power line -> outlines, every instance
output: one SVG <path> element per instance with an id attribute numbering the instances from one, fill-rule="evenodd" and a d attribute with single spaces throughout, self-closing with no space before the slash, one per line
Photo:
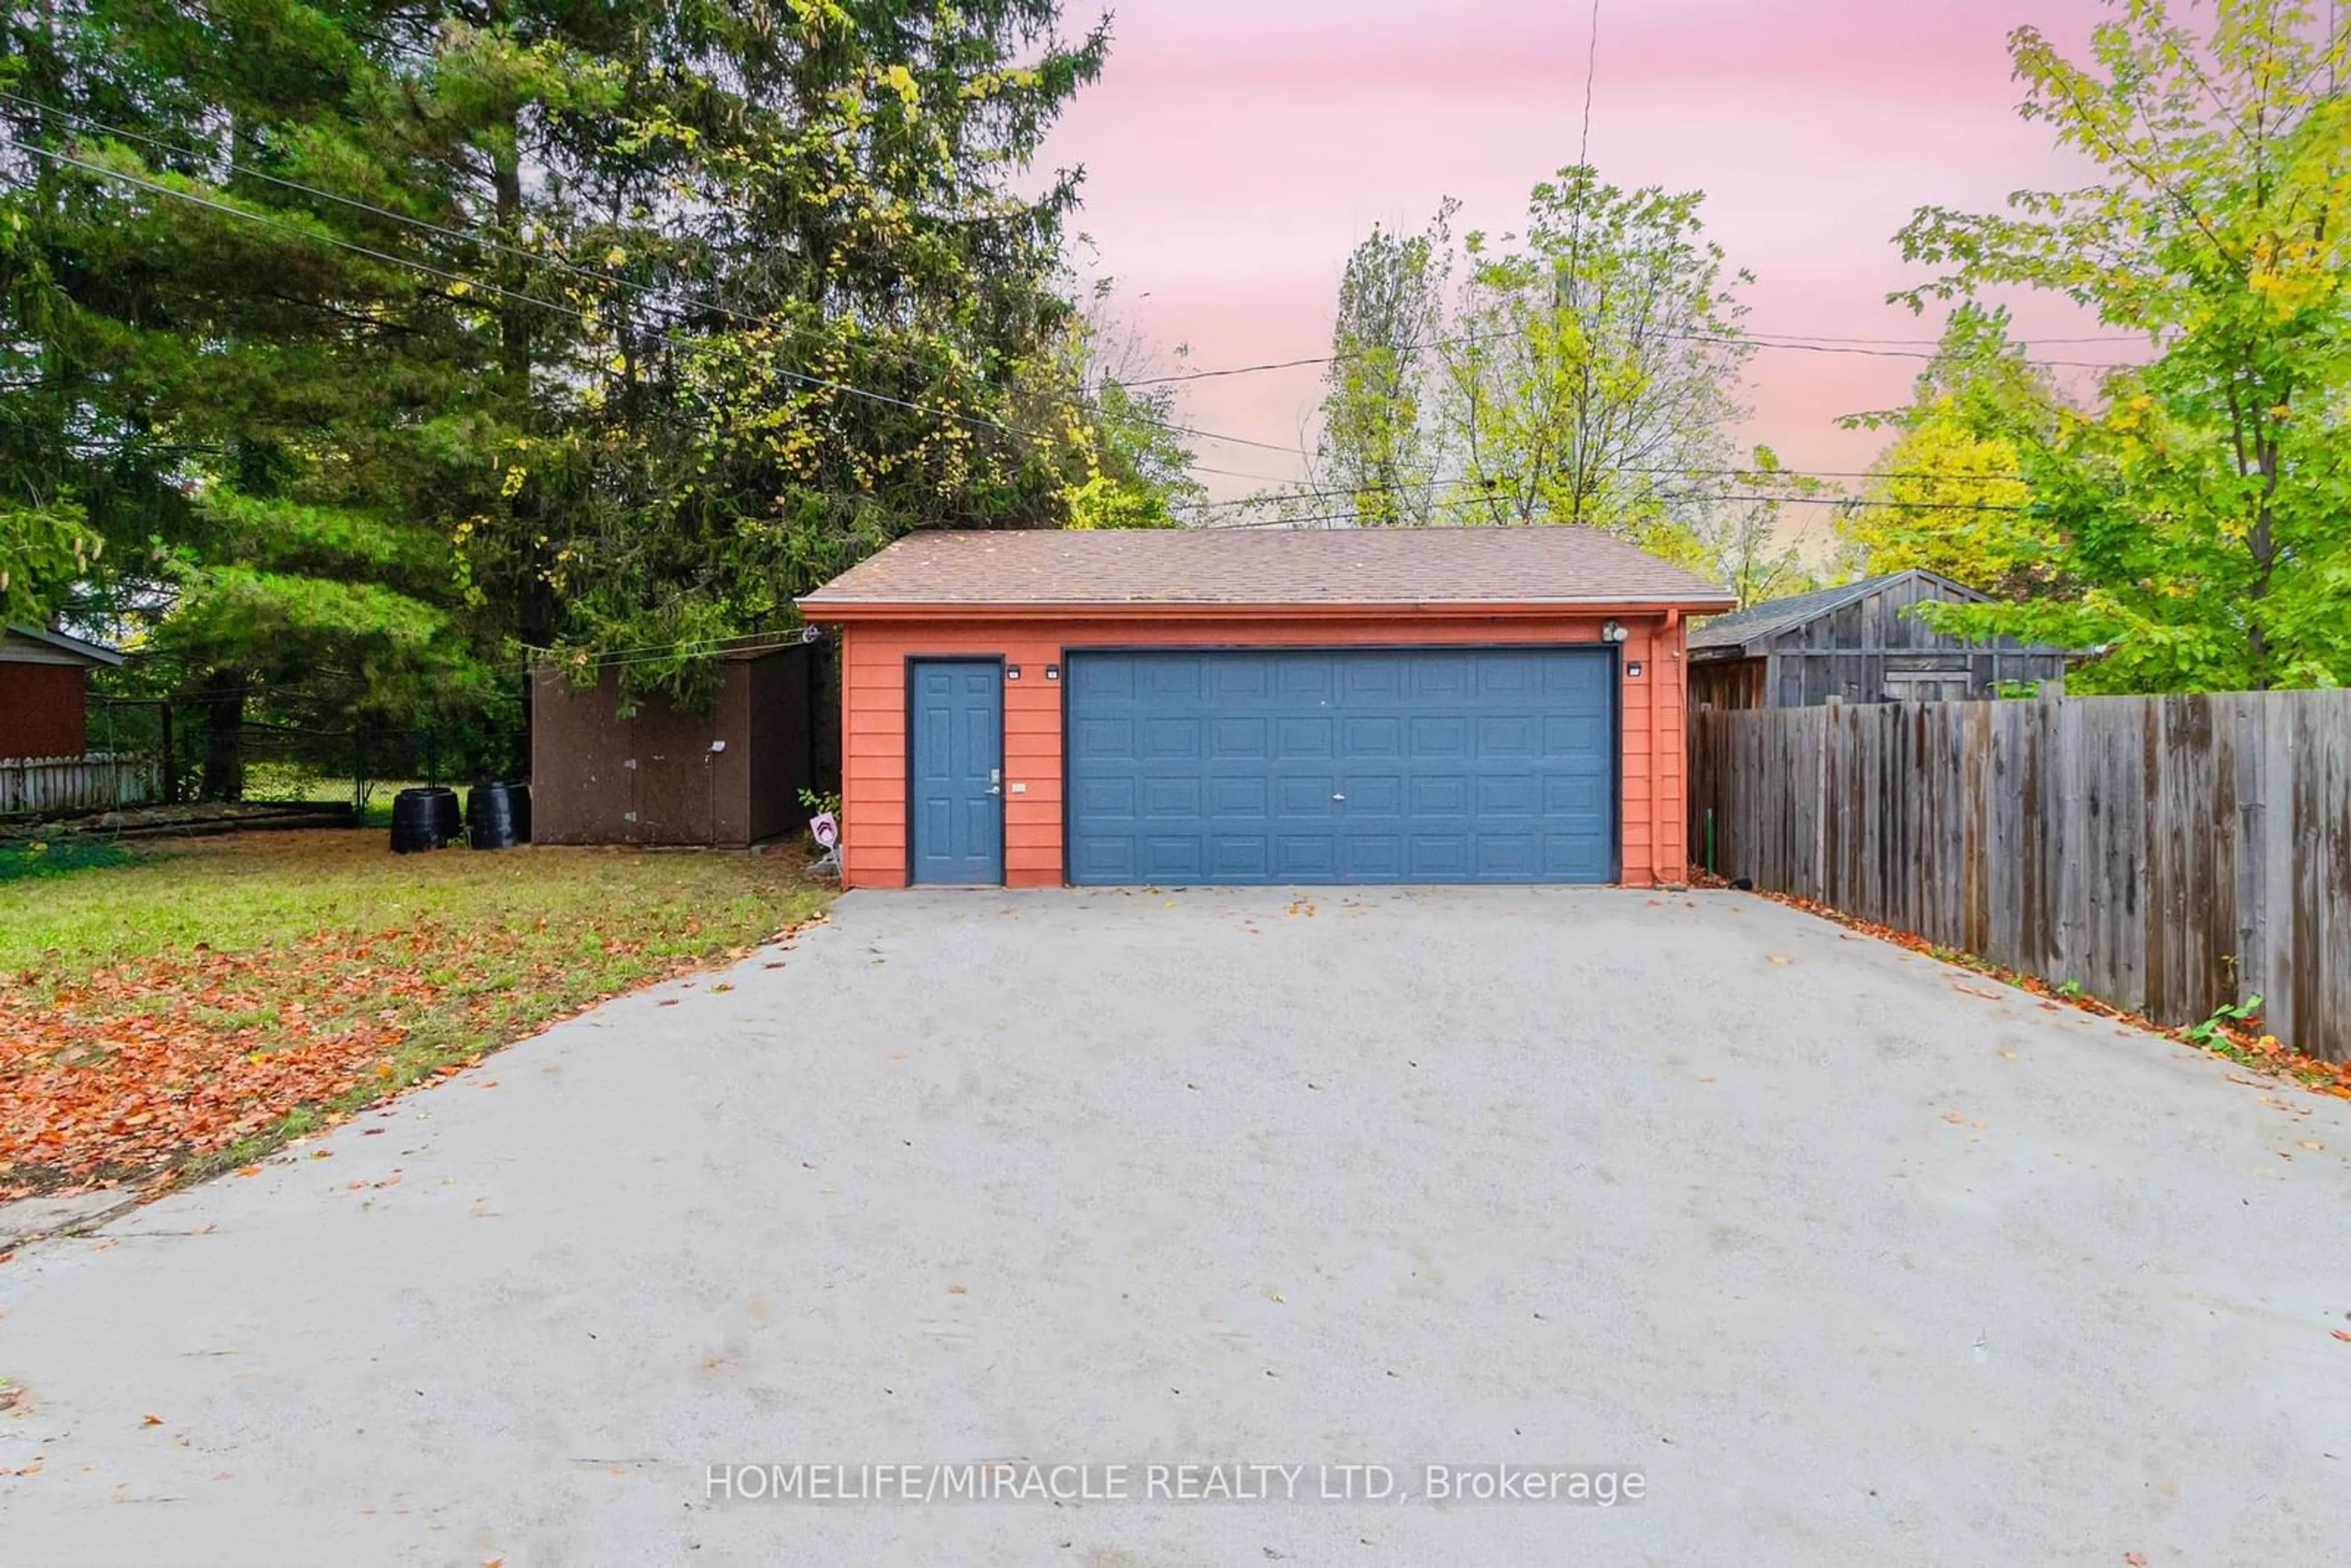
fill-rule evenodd
<path id="1" fill-rule="evenodd" d="M 1939 357 L 1939 350 L 1865 347 L 1824 341 L 1772 340 L 1748 335 L 1657 333 L 1662 339 L 1767 350 L 1929 361 Z M 2073 360 L 2028 358 L 2025 362 L 2036 367 L 2110 371 L 2133 368 L 2133 361 L 2091 361 Z"/>
<path id="2" fill-rule="evenodd" d="M 1521 331 L 1515 329 L 1432 340 L 1406 344 L 1364 349 L 1326 355 L 1116 381 L 1116 384 L 1126 389 L 1182 383 L 1301 368 L 1325 366 L 1384 353 L 1411 353 L 1429 349 L 1523 336 Z"/>
<path id="3" fill-rule="evenodd" d="M 681 649 L 706 649 L 719 653 L 757 652 L 777 647 L 798 645 L 805 640 L 799 628 L 787 630 L 688 639 L 674 643 L 653 643 L 602 651 L 599 657 L 612 657 L 639 653 L 664 653 Z M 569 660 L 583 651 L 577 648 L 518 643 L 526 656 L 541 655 L 559 662 Z"/>
<path id="4" fill-rule="evenodd" d="M 1716 502 L 1826 506 L 1849 509 L 1896 507 L 1938 510 L 2018 514 L 2031 509 L 2028 506 L 1983 503 L 1913 502 L 1836 497 L 1813 497 L 1727 493 L 1657 494 L 1648 498 L 1671 504 Z M 1318 523 L 1359 521 L 1360 512 L 1323 514 L 1301 517 L 1270 517 L 1201 526 L 1207 528 L 1301 528 Z M 1563 526 L 1543 523 L 1526 526 Z M 1498 525 L 1462 525 L 1471 527 Z"/>
<path id="5" fill-rule="evenodd" d="M 586 311 L 329 235 L 47 149 L 16 140 L 12 144 L 22 152 L 225 214 L 275 228 L 321 245 L 347 250 L 394 267 L 406 267 L 471 291 L 537 308 L 587 322 Z M 797 383 L 1050 444 L 1054 437 L 983 416 L 940 408 L 758 361 L 738 349 L 733 354 Z M 1290 455 L 1295 448 L 1137 416 L 1137 421 L 1173 434 Z M 688 352 L 709 351 L 715 345 L 681 339 L 671 331 L 653 329 L 653 338 Z M 1270 483 L 1285 482 L 1280 476 L 1250 475 L 1192 465 L 1196 471 Z M 1080 404 L 1062 404 L 1073 412 L 1087 413 Z"/>
<path id="6" fill-rule="evenodd" d="M 1 99 L 85 130 L 141 143 L 186 158 L 216 162 L 225 170 L 428 233 L 542 265 L 581 278 L 650 295 L 670 293 L 739 321 L 771 329 L 778 325 L 773 319 L 744 312 L 703 291 L 676 285 L 656 285 L 580 265 L 482 232 L 440 224 L 353 196 L 286 178 L 219 155 L 206 148 L 173 141 L 71 111 L 9 89 L 0 89 Z M 1939 347 L 1938 338 L 1871 338 L 1761 330 L 1740 334 L 1736 341 L 1821 349 L 1850 347 Z M 1332 355 L 1122 381 L 1122 387 L 1157 385 L 1324 364 L 1358 355 Z M 2017 340 L 2022 344 L 2138 346 L 2146 341 L 2139 336 L 2105 334 L 2086 336 L 2039 336 Z M 1519 336 L 1517 330 L 1461 336 L 1400 347 L 1398 351 Z M 1596 65 L 1597 2 L 1593 5 L 1593 61 L 1588 63 L 1586 141 L 1588 147 L 1591 71 Z M 788 329 L 811 333 L 811 328 L 784 324 Z"/>
<path id="7" fill-rule="evenodd" d="M 1746 335 L 1754 340 L 1790 340 L 1811 344 L 1936 348 L 1942 343 L 1940 338 L 1873 338 L 1836 336 L 1797 332 L 1756 331 Z M 2033 336 L 2017 340 L 2022 347 L 2035 343 L 2066 345 L 2094 345 L 2140 346 L 2147 341 L 2143 336 L 2105 334 L 2083 336 Z"/>
<path id="8" fill-rule="evenodd" d="M 1606 474 L 1672 477 L 1719 477 L 1750 481 L 1774 479 L 1802 481 L 1859 480 L 1903 480 L 2029 484 L 2022 474 L 1983 471 L 1889 470 L 1880 471 L 1814 471 L 1786 469 L 1766 470 L 1751 467 L 1679 467 L 1647 465 L 1608 465 L 1599 471 Z M 1324 500 L 1407 493 L 1473 486 L 1498 488 L 1514 483 L 1504 476 L 1458 476 L 1370 486 L 1321 485 L 1302 480 L 1292 497 L 1302 494 Z M 1191 511 L 1228 510 L 1264 505 L 1284 498 L 1277 495 L 1232 498 L 1196 504 Z M 1931 502 L 1898 502 L 1902 505 L 1936 505 Z"/>
<path id="9" fill-rule="evenodd" d="M 586 321 L 587 314 L 575 308 L 335 236 L 318 234 L 297 225 L 20 141 L 14 143 L 24 152 L 228 215 L 237 217 L 484 293 Z M 981 416 L 943 409 L 767 363 L 765 367 L 784 379 L 818 389 L 1040 442 L 1050 439 L 1037 433 Z M 2022 508 L 1985 505 L 1860 501 L 1836 497 L 1723 496 L 1717 499 L 1836 505 L 1940 505 L 1947 510 L 2016 511 Z M 1193 464 L 1192 471 L 1270 484 L 1294 483 L 1282 476 L 1259 475 Z M 666 331 L 655 331 L 655 338 L 691 352 L 707 346 L 681 340 Z M 1700 476 L 1706 470 L 1656 470 L 1670 476 Z M 1168 424 L 1161 427 L 1176 433 L 1207 436 L 1209 433 Z M 1249 445 L 1287 453 L 1294 449 L 1249 441 Z M 1963 476 L 1918 474 L 1923 478 L 1959 478 Z M 1322 486 L 1309 486 L 1317 498 L 1329 498 Z M 1722 476 L 1738 476 L 1752 470 L 1722 470 Z M 1848 477 L 1895 477 L 1891 475 L 1851 474 Z M 1976 477 L 2013 480 L 2021 476 L 1984 475 Z M 1791 478 L 1829 476 L 1789 473 Z M 1206 507 L 1233 503 L 1207 503 Z"/>
<path id="10" fill-rule="evenodd" d="M 507 242 L 479 231 L 456 228 L 409 214 L 354 197 L 293 181 L 226 158 L 217 162 L 227 171 L 486 250 L 511 256 L 579 277 L 650 294 L 664 292 L 654 285 L 567 262 L 561 258 Z M 0 99 L 15 102 L 84 130 L 138 142 L 183 157 L 210 161 L 216 156 L 207 151 L 73 113 L 0 88 Z M 774 324 L 738 311 L 708 296 L 690 290 L 677 290 L 684 297 L 742 322 L 767 327 Z"/>
<path id="11" fill-rule="evenodd" d="M 350 251 L 394 267 L 405 267 L 456 285 L 467 292 L 477 292 L 587 321 L 588 314 L 577 308 L 335 236 L 319 234 L 297 225 L 24 142 L 13 143 L 21 151 L 172 198 L 298 235 L 315 243 Z M 982 416 L 937 408 L 768 363 L 774 374 L 799 383 L 914 412 L 1040 440 L 1044 436 Z M 711 346 L 679 339 L 665 331 L 654 330 L 651 336 L 683 350 L 701 352 Z"/>
<path id="12" fill-rule="evenodd" d="M 281 187 L 486 250 L 515 256 L 580 278 L 632 291 L 666 305 L 672 298 L 699 305 L 736 321 L 764 330 L 779 330 L 820 342 L 813 328 L 750 315 L 699 290 L 675 286 L 659 286 L 572 263 L 472 230 L 455 228 L 356 198 L 315 187 L 226 160 L 225 168 Z M 343 239 L 278 222 L 263 214 L 205 200 L 196 195 L 67 156 L 18 140 L 19 150 L 240 216 L 272 225 L 321 243 L 340 246 L 394 265 L 412 266 L 446 279 L 584 319 L 583 313 L 559 304 L 430 267 L 428 264 L 370 249 Z M 54 116 L 74 126 L 134 141 L 192 159 L 209 157 L 204 151 L 60 110 L 1 88 L 0 98 Z M 1127 417 L 1172 434 L 1220 444 L 1289 453 L 1294 448 L 1150 417 L 1132 410 Z M 911 356 L 883 346 L 880 351 L 911 365 L 920 363 Z M 1047 438 L 993 422 L 985 422 L 1000 430 Z M 1064 403 L 1072 412 L 1097 413 L 1080 403 Z M 933 410 L 942 417 L 967 417 Z M 673 328 L 683 324 L 674 319 L 666 324 Z"/>
<path id="13" fill-rule="evenodd" d="M 1186 472 L 1249 480 L 1274 485 L 1294 485 L 1303 482 L 1296 476 L 1271 476 L 1218 468 L 1196 464 L 1188 465 Z M 1230 503 L 1207 503 L 1210 505 L 1219 505 Z"/>
<path id="14" fill-rule="evenodd" d="M 1732 347 L 1925 361 L 1938 358 L 1939 340 L 1809 339 L 1794 335 L 1656 333 L 1650 334 L 1660 340 L 1705 342 Z M 1327 366 L 1385 352 L 1397 354 L 1525 337 L 1525 329 L 1435 339 L 1409 344 L 1119 381 L 1116 384 L 1128 389 L 1169 385 L 1305 368 Z M 2028 358 L 2029 364 L 2050 368 L 2108 370 L 2130 368 L 2133 362 Z M 2110 337 L 2020 339 L 2017 346 L 2029 349 L 2033 342 L 2144 346 L 2144 340 Z"/>
<path id="15" fill-rule="evenodd" d="M 475 231 L 455 228 L 228 161 L 225 168 L 273 184 L 488 251 L 506 254 L 583 279 L 653 298 L 655 303 L 690 302 L 758 329 L 815 338 L 815 328 L 752 316 L 697 289 L 653 284 L 569 262 Z M 348 240 L 17 140 L 18 150 L 98 175 L 436 277 L 452 284 L 586 321 L 589 316 L 578 308 Z M 1798 339 L 1794 335 L 1658 333 L 1659 339 L 1745 348 L 1931 361 L 1936 350 L 1876 346 L 1928 340 Z M 1044 443 L 1055 438 L 980 415 L 959 413 L 760 361 L 767 369 L 800 384 Z M 56 108 L 2 88 L 0 97 L 77 126 L 201 160 L 215 156 L 206 152 Z M 1339 362 L 1384 350 L 1366 350 L 1136 379 L 1122 387 L 1158 386 Z M 1128 411 L 1137 423 L 1200 441 L 1295 455 L 1295 445 L 1264 442 Z M 1399 347 L 1401 352 L 1522 337 L 1524 329 L 1464 335 Z M 1293 483 L 1290 477 L 1244 473 L 1193 462 L 1190 472 L 1270 484 Z M 682 340 L 671 330 L 653 329 L 654 339 L 691 352 L 712 345 Z M 2041 360 L 2046 366 L 2098 370 L 2124 368 L 2108 362 Z M 878 352 L 908 364 L 920 363 L 905 352 L 877 344 Z M 1099 408 L 1063 402 L 1070 411 L 1099 415 Z M 1598 4 L 1595 0 L 1593 44 L 1595 63 Z M 2128 341 L 2132 340 L 2081 339 L 2074 341 Z"/>

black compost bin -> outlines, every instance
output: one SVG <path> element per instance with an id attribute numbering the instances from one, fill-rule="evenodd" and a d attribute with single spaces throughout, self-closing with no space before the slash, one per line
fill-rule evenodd
<path id="1" fill-rule="evenodd" d="M 466 807 L 467 842 L 475 850 L 500 850 L 530 841 L 530 803 L 528 785 L 520 782 L 497 781 L 475 784 L 469 791 Z"/>
<path id="2" fill-rule="evenodd" d="M 390 846 L 395 853 L 440 849 L 459 839 L 463 830 L 458 800 L 455 790 L 445 787 L 420 787 L 400 790 L 393 800 Z"/>

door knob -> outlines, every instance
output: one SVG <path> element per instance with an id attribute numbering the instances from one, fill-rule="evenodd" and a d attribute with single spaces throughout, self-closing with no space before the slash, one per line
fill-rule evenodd
<path id="1" fill-rule="evenodd" d="M 1332 798 L 1334 801 L 1343 802 L 1347 799 L 1343 793 L 1334 793 Z"/>

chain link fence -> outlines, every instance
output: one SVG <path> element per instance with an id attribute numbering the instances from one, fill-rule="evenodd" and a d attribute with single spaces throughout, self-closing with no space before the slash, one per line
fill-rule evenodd
<path id="1" fill-rule="evenodd" d="M 472 726 L 444 727 L 309 727 L 244 719 L 225 727 L 215 722 L 211 706 L 161 699 L 102 699 L 90 705 L 89 742 L 92 750 L 147 760 L 156 803 L 217 801 L 344 803 L 361 812 L 406 784 L 465 784 L 485 779 L 523 780 L 528 770 L 528 732 Z"/>

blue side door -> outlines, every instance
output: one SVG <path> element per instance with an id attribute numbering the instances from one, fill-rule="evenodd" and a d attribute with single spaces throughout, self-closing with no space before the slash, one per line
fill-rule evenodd
<path id="1" fill-rule="evenodd" d="M 1002 766 L 1002 667 L 996 660 L 914 660 L 909 681 L 911 880 L 917 883 L 1000 884 L 1004 882 Z"/>
<path id="2" fill-rule="evenodd" d="M 1475 649 L 1092 652 L 1069 657 L 1069 874 L 1074 883 L 1607 883 L 1616 876 L 1615 663 L 1613 649 Z"/>

